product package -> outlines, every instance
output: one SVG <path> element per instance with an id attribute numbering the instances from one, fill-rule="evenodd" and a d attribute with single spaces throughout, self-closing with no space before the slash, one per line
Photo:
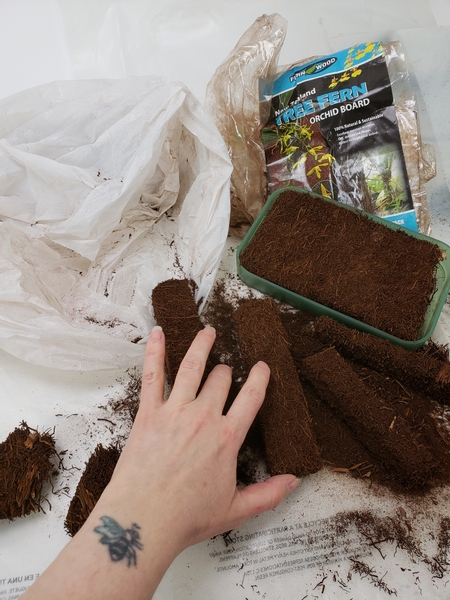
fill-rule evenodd
<path id="1" fill-rule="evenodd" d="M 398 43 L 371 42 L 352 47 L 328 56 L 312 59 L 284 70 L 275 77 L 260 81 L 262 111 L 270 110 L 269 117 L 261 133 L 264 146 L 269 182 L 269 192 L 288 185 L 296 185 L 361 209 L 416 231 L 430 234 L 430 222 L 424 185 L 435 173 L 431 149 L 421 144 L 416 102 L 409 89 L 409 75 L 404 56 Z"/>

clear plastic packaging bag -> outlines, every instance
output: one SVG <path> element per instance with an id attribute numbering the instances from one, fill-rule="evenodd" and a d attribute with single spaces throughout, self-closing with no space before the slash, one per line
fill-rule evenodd
<path id="1" fill-rule="evenodd" d="M 231 210 L 230 225 L 237 233 L 240 226 L 252 223 L 261 209 L 267 197 L 267 182 L 264 153 L 260 137 L 261 128 L 259 94 L 259 80 L 269 76 L 275 72 L 279 54 L 285 38 L 287 25 L 286 20 L 277 14 L 260 16 L 243 35 L 225 60 L 216 70 L 207 87 L 205 103 L 206 108 L 213 118 L 226 143 L 233 166 L 231 178 Z"/>
<path id="2" fill-rule="evenodd" d="M 424 144 L 421 139 L 417 100 L 411 92 L 410 79 L 410 71 L 411 67 L 406 64 L 405 55 L 399 42 L 385 43 L 387 64 L 392 83 L 396 112 L 411 194 L 417 218 L 419 231 L 429 235 L 431 231 L 431 218 L 425 185 L 428 181 L 436 176 L 436 160 L 434 148 L 431 144 Z"/>

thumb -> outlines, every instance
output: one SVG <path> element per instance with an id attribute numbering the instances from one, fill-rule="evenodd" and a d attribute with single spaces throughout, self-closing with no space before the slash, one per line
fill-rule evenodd
<path id="1" fill-rule="evenodd" d="M 299 485 L 300 480 L 293 475 L 282 474 L 272 477 L 262 482 L 250 485 L 242 489 L 237 490 L 239 507 L 237 511 L 236 519 L 239 519 L 241 523 L 247 519 L 262 513 L 266 511 L 275 509 L 287 495 Z"/>

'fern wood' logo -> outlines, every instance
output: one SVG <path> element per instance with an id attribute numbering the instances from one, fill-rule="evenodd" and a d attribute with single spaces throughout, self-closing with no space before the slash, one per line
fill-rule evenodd
<path id="1" fill-rule="evenodd" d="M 291 84 L 300 78 L 307 76 L 311 76 L 324 71 L 337 62 L 337 57 L 329 57 L 324 60 L 320 60 L 310 64 L 300 70 L 295 72 L 290 78 Z"/>

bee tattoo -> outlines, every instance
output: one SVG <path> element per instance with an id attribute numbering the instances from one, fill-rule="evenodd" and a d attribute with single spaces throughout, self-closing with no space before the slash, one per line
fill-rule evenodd
<path id="1" fill-rule="evenodd" d="M 117 562 L 126 559 L 128 567 L 137 565 L 137 558 L 136 549 L 142 550 L 143 546 L 140 540 L 139 525 L 133 523 L 131 529 L 125 529 L 120 526 L 119 523 L 112 518 L 107 516 L 100 517 L 104 525 L 95 528 L 94 531 L 102 536 L 100 542 L 108 547 L 109 555 L 112 561 Z"/>

